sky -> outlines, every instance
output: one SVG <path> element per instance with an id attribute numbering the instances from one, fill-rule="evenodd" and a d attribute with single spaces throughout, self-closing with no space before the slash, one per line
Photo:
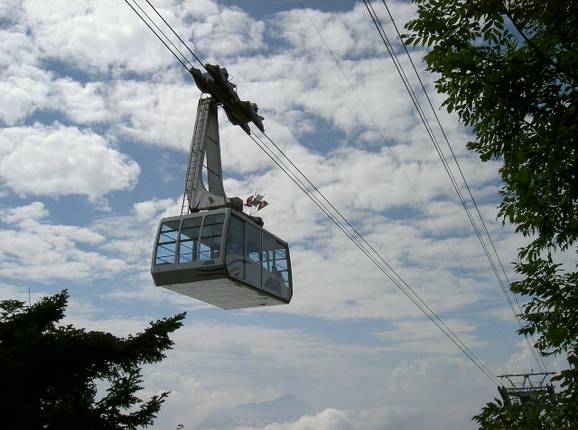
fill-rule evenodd
<path id="1" fill-rule="evenodd" d="M 260 213 L 268 230 L 290 243 L 295 297 L 289 305 L 228 312 L 153 285 L 149 267 L 155 231 L 161 217 L 179 214 L 187 156 L 199 94 L 190 76 L 125 3 L 114 0 L 2 0 L 0 8 L 0 297 L 34 301 L 67 288 L 71 298 L 65 322 L 92 330 L 105 330 L 123 336 L 143 330 L 150 321 L 187 311 L 185 325 L 174 334 L 175 346 L 162 363 L 144 368 L 144 397 L 167 390 L 171 391 L 152 429 L 309 430 L 472 429 L 471 417 L 498 394 L 494 385 L 359 251 L 267 157 L 239 127 L 231 126 L 220 111 L 222 158 L 227 195 L 245 197 L 259 191 L 270 204 Z M 154 0 L 154 4 L 203 61 L 227 67 L 242 99 L 257 102 L 269 135 L 486 365 L 496 374 L 534 369 L 526 344 L 517 335 L 513 315 L 437 155 L 361 1 Z M 410 51 L 512 281 L 517 278 L 510 266 L 524 240 L 497 219 L 500 161 L 480 162 L 464 145 L 473 136 L 440 106 L 444 98 L 433 90 L 434 77 L 424 70 L 422 49 Z M 408 1 L 387 1 L 399 28 L 415 15 L 414 7 Z M 374 4 L 397 51 L 402 52 L 382 3 Z M 404 69 L 411 72 L 407 57 L 400 57 Z M 560 363 L 546 361 L 551 369 Z"/>

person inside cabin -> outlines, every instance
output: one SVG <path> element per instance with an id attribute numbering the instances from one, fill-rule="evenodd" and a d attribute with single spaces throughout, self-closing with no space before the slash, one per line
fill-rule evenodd
<path id="1" fill-rule="evenodd" d="M 276 265 L 273 265 L 272 269 L 265 284 L 266 288 L 279 294 L 281 293 L 281 287 L 283 283 L 283 278 L 282 280 L 281 272 L 277 269 Z"/>

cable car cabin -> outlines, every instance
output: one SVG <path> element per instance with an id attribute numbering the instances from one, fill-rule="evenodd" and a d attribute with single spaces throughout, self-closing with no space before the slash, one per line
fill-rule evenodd
<path id="1" fill-rule="evenodd" d="M 154 249 L 152 265 L 152 275 L 156 286 L 161 286 L 225 309 L 233 309 L 284 304 L 289 303 L 292 297 L 292 284 L 289 252 L 287 244 L 258 225 L 248 216 L 228 208 L 222 208 L 162 219 L 157 234 Z"/>

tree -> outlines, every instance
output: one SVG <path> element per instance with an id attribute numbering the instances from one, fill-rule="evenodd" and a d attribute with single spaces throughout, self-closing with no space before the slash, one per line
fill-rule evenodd
<path id="1" fill-rule="evenodd" d="M 181 314 L 154 322 L 142 332 L 123 339 L 108 333 L 75 328 L 71 325 L 57 326 L 64 316 L 68 298 L 68 292 L 64 291 L 51 297 L 46 297 L 29 307 L 17 300 L 0 300 L 0 413 L 4 424 L 11 423 L 13 428 L 40 429 L 133 429 L 151 424 L 168 394 L 164 392 L 144 401 L 135 395 L 142 388 L 141 365 L 158 362 L 165 357 L 164 352 L 173 346 L 169 335 L 182 325 L 185 314 Z"/>
<path id="2" fill-rule="evenodd" d="M 566 354 L 570 367 L 557 376 L 561 390 L 530 405 L 506 406 L 498 400 L 487 405 L 476 418 L 482 429 L 549 428 L 572 428 L 578 421 L 578 276 L 575 257 L 571 257 L 573 267 L 563 266 L 561 262 L 571 256 L 578 237 L 578 15 L 578 0 L 414 0 L 418 8 L 418 16 L 406 25 L 405 42 L 430 48 L 425 58 L 428 70 L 436 74 L 436 89 L 447 96 L 443 104 L 450 112 L 455 111 L 463 123 L 472 129 L 475 139 L 468 143 L 468 148 L 478 153 L 482 161 L 499 158 L 503 163 L 500 172 L 503 183 L 499 217 L 515 226 L 516 230 L 531 241 L 528 245 L 520 249 L 515 269 L 521 278 L 510 286 L 513 292 L 527 296 L 529 300 L 522 310 L 523 326 L 518 333 L 537 335 L 536 346 L 542 354 Z"/>

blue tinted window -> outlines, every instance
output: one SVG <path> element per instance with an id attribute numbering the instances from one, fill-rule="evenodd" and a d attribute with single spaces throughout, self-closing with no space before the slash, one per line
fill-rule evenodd
<path id="1" fill-rule="evenodd" d="M 155 265 L 171 264 L 175 263 L 176 251 L 176 242 L 179 225 L 179 220 L 169 221 L 162 224 L 160 229 L 157 247 L 155 254 Z"/>
<path id="2" fill-rule="evenodd" d="M 202 220 L 201 216 L 196 218 L 189 218 L 183 220 L 179 237 L 179 263 L 185 263 L 195 261 L 198 259 L 198 248 L 200 228 Z"/>
<path id="3" fill-rule="evenodd" d="M 221 244 L 223 225 L 225 214 L 221 213 L 219 214 L 209 215 L 204 218 L 200 240 L 199 251 L 199 260 L 210 260 L 219 258 L 221 251 Z"/>

